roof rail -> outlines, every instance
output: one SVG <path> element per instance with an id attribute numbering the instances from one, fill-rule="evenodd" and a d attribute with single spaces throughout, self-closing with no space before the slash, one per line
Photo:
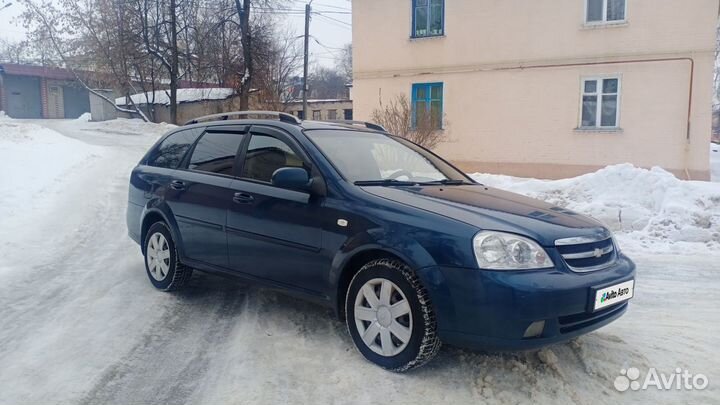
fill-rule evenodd
<path id="1" fill-rule="evenodd" d="M 327 122 L 339 123 L 353 125 L 361 125 L 366 127 L 366 128 L 380 131 L 387 132 L 387 130 L 382 126 L 381 125 L 370 122 L 354 120 L 330 120 Z"/>
<path id="2" fill-rule="evenodd" d="M 184 125 L 189 125 L 203 122 L 220 121 L 228 120 L 232 117 L 242 118 L 240 117 L 265 116 L 269 116 L 274 117 L 283 122 L 297 125 L 301 124 L 301 120 L 291 114 L 273 111 L 238 111 L 234 112 L 228 112 L 204 116 L 196 118 L 185 123 Z"/>

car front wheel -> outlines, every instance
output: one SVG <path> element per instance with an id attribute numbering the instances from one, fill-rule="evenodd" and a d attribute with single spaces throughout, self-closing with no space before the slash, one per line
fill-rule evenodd
<path id="1" fill-rule="evenodd" d="M 392 259 L 378 259 L 365 264 L 351 281 L 346 299 L 346 317 L 348 329 L 357 348 L 366 359 L 384 368 L 397 372 L 403 372 L 422 365 L 432 359 L 437 353 L 441 344 L 436 332 L 436 320 L 428 294 L 413 271 L 401 261 Z"/>

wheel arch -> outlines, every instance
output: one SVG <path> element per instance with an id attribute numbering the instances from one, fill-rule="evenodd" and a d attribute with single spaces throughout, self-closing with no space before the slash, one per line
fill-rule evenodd
<path id="1" fill-rule="evenodd" d="M 361 247 L 345 254 L 340 263 L 333 271 L 335 273 L 334 292 L 334 296 L 332 300 L 333 309 L 338 319 L 345 320 L 345 313 L 344 308 L 346 295 L 351 281 L 355 274 L 367 263 L 373 260 L 381 259 L 385 258 L 396 259 L 406 264 L 414 271 L 424 266 L 411 258 L 411 256 L 388 247 L 376 244 Z"/>
<path id="2" fill-rule="evenodd" d="M 182 257 L 184 257 L 182 240 L 178 231 L 177 225 L 171 213 L 169 214 L 165 212 L 158 207 L 150 207 L 145 209 L 142 219 L 141 224 L 140 244 L 143 255 L 145 252 L 145 247 L 146 233 L 153 224 L 157 222 L 164 222 L 168 227 L 174 241 L 178 254 Z"/>

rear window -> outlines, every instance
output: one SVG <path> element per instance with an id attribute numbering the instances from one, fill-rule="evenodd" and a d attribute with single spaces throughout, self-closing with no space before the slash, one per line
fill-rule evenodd
<path id="1" fill-rule="evenodd" d="M 185 155 L 192 145 L 203 132 L 203 128 L 196 128 L 176 132 L 170 135 L 160 143 L 154 151 L 150 155 L 146 163 L 151 166 L 175 169 L 183 159 Z"/>

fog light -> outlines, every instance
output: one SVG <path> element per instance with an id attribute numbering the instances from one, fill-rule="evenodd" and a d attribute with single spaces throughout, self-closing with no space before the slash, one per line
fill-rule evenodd
<path id="1" fill-rule="evenodd" d="M 544 320 L 540 321 L 536 321 L 529 325 L 525 332 L 523 336 L 523 338 L 531 338 L 540 336 L 543 332 L 545 324 Z"/>

